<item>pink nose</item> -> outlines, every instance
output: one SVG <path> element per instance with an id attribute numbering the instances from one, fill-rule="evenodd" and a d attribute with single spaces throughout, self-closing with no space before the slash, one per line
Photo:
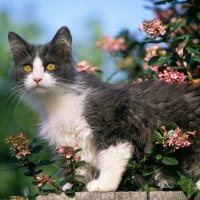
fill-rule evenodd
<path id="1" fill-rule="evenodd" d="M 33 80 L 38 84 L 41 80 L 42 82 L 42 78 L 34 78 Z"/>

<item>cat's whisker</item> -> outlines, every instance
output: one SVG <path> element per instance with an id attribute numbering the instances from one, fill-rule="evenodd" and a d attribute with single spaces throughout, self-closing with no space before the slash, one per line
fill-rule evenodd
<path id="1" fill-rule="evenodd" d="M 4 111 L 2 116 L 6 118 L 4 119 L 7 119 L 9 115 L 9 113 L 11 109 L 13 104 L 18 97 L 19 99 L 20 93 L 21 95 L 22 87 L 24 86 L 20 85 L 17 85 L 15 86 L 10 89 L 9 90 L 8 94 L 4 99 L 2 102 L 2 105 L 4 109 L 3 109 Z M 10 85 L 12 85 L 11 83 Z"/>
<path id="2" fill-rule="evenodd" d="M 9 103 L 9 104 L 6 105 L 5 110 L 6 108 L 5 113 L 5 119 L 8 119 L 9 114 L 14 103 L 19 97 L 20 93 L 19 95 L 16 94 L 11 100 Z"/>
<path id="3" fill-rule="evenodd" d="M 22 97 L 24 96 L 24 92 L 22 91 L 19 98 L 15 108 L 15 117 L 17 114 L 17 110 L 20 104 L 23 103 L 23 98 Z"/>

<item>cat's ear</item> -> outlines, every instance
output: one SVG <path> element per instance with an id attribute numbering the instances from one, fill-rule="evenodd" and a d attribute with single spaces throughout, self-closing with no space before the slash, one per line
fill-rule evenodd
<path id="1" fill-rule="evenodd" d="M 14 61 L 16 61 L 16 62 L 21 60 L 22 59 L 23 59 L 28 56 L 27 47 L 28 49 L 28 43 L 18 35 L 17 34 L 13 32 L 9 32 L 8 35 L 9 44 L 13 54 Z"/>
<path id="2" fill-rule="evenodd" d="M 66 27 L 61 27 L 57 32 L 54 37 L 52 41 L 51 40 L 51 44 L 53 47 L 54 52 L 58 55 L 64 58 L 64 57 L 69 56 L 70 53 L 71 55 L 71 51 L 72 47 L 71 48 L 72 43 L 72 39 L 69 29 Z"/>

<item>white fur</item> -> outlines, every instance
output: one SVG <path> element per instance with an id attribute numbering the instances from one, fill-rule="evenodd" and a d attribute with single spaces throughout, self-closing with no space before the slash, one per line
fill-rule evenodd
<path id="1" fill-rule="evenodd" d="M 199 179 L 196 183 L 196 187 L 200 192 L 200 181 Z"/>
<path id="2" fill-rule="evenodd" d="M 44 72 L 44 67 L 42 61 L 40 57 L 36 56 L 34 60 L 33 61 L 33 71 L 29 74 L 28 74 L 26 79 L 25 82 L 25 87 L 28 89 L 34 89 L 40 91 L 41 91 L 41 88 L 39 87 L 44 87 L 49 88 L 54 86 L 55 84 L 55 80 L 48 72 Z M 41 81 L 37 84 L 34 80 L 35 79 L 41 79 Z"/>
<path id="3" fill-rule="evenodd" d="M 87 184 L 87 190 L 91 192 L 98 191 L 106 192 L 109 191 L 115 191 L 117 188 L 121 180 L 122 175 L 125 170 L 129 160 L 131 157 L 133 150 L 133 146 L 128 143 L 119 143 L 119 144 L 115 146 L 111 146 L 107 149 L 100 152 L 98 158 L 100 174 L 98 178 L 99 179 L 93 180 Z"/>

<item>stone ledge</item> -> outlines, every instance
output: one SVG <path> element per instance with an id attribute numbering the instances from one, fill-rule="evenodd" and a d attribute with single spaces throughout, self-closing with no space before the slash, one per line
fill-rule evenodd
<path id="1" fill-rule="evenodd" d="M 159 191 L 155 192 L 148 192 L 150 193 L 144 192 L 104 192 L 106 193 L 100 192 L 95 192 L 91 193 L 87 192 L 80 192 L 76 193 L 74 197 L 69 197 L 64 194 L 64 193 L 60 195 L 52 194 L 50 194 L 46 196 L 41 196 L 41 195 L 36 198 L 36 200 L 187 200 L 187 198 L 183 192 L 179 191 Z M 198 193 L 194 200 L 199 200 L 200 198 L 200 193 Z"/>

